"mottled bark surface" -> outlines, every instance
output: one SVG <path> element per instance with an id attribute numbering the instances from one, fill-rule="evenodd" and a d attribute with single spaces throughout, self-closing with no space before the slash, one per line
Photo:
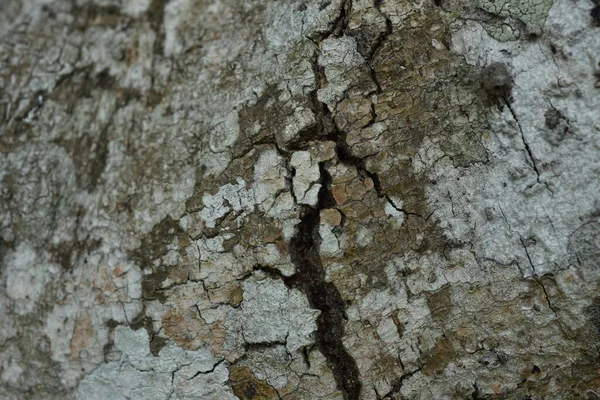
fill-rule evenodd
<path id="1" fill-rule="evenodd" d="M 600 52 L 599 3 L 588 0 L 333 0 L 329 1 L 205 0 L 0 0 L 0 399 L 577 399 L 600 399 Z"/>

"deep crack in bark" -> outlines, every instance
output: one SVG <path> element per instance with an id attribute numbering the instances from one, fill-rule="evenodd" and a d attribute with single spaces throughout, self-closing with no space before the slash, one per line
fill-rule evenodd
<path id="1" fill-rule="evenodd" d="M 324 163 L 320 163 L 321 188 L 316 208 L 306 207 L 305 214 L 296 228 L 296 233 L 290 241 L 289 247 L 291 259 L 295 266 L 297 272 L 291 277 L 278 276 L 290 287 L 299 288 L 306 295 L 311 307 L 321 311 L 318 322 L 316 345 L 324 356 L 333 373 L 338 388 L 346 400 L 359 400 L 361 385 L 358 368 L 355 361 L 345 348 L 343 344 L 344 327 L 346 319 L 346 305 L 335 285 L 325 281 L 325 275 L 319 252 L 321 239 L 319 234 L 320 218 L 320 211 L 336 206 L 331 189 L 331 177 L 325 167 Z M 343 140 L 325 104 L 316 100 L 316 89 L 313 98 L 314 112 L 317 123 L 318 129 L 323 135 L 321 139 L 332 138 L 336 141 Z M 315 77 L 319 86 L 319 67 L 315 62 Z"/>
<path id="2" fill-rule="evenodd" d="M 299 288 L 306 295 L 310 305 L 321 312 L 318 321 L 316 344 L 323 355 L 332 371 L 338 388 L 346 400 L 359 400 L 361 385 L 358 368 L 356 362 L 344 347 L 343 340 L 346 318 L 346 305 L 335 285 L 325 281 L 325 275 L 319 252 L 321 239 L 319 233 L 320 211 L 335 206 L 331 189 L 331 177 L 322 162 L 320 165 L 321 187 L 316 208 L 307 207 L 304 215 L 296 228 L 296 232 L 289 244 L 290 256 L 297 272 L 292 277 L 283 279 L 287 286 Z M 326 81 L 322 67 L 318 63 L 318 47 L 313 56 L 312 62 L 316 86 L 311 98 L 319 140 L 332 139 L 337 142 L 345 139 L 341 135 L 326 105 L 317 99 L 317 91 Z M 339 17 L 334 21 L 332 29 L 320 38 L 319 42 L 332 35 L 342 36 L 346 30 L 352 5 L 351 0 L 342 1 Z"/>
<path id="3" fill-rule="evenodd" d="M 345 309 L 346 305 L 334 284 L 325 281 L 325 275 L 319 253 L 320 241 L 319 231 L 320 217 L 320 211 L 332 207 L 333 203 L 329 176 L 322 166 L 322 185 L 319 195 L 319 202 L 317 207 L 309 210 L 298 225 L 296 233 L 290 242 L 290 256 L 298 272 L 290 279 L 286 279 L 287 284 L 297 287 L 303 291 L 307 297 L 311 306 L 321 311 L 318 321 L 316 344 L 326 359 L 332 371 L 338 387 L 346 400 L 359 400 L 361 386 L 358 368 L 355 361 L 346 350 L 343 343 L 344 328 L 346 317 Z"/>

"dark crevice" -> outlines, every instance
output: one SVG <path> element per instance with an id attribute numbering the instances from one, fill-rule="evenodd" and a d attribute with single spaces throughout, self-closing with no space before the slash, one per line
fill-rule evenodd
<path id="1" fill-rule="evenodd" d="M 560 322 L 559 317 L 556 310 L 550 301 L 550 297 L 548 292 L 545 286 L 538 275 L 528 250 L 526 241 L 520 236 L 520 240 L 525 252 L 526 256 L 531 267 L 533 272 L 533 278 L 536 282 L 541 288 L 544 294 L 546 302 L 549 308 L 553 313 L 556 319 L 558 327 L 562 330 L 562 325 Z"/>
<path id="2" fill-rule="evenodd" d="M 474 400 L 484 400 L 485 398 L 486 397 L 482 397 L 482 395 L 477 383 L 474 383 L 473 386 L 473 391 L 471 394 L 471 399 Z"/>
<path id="3" fill-rule="evenodd" d="M 526 243 L 522 237 L 520 237 L 520 241 L 525 251 L 525 253 L 531 268 L 534 276 L 537 276 L 537 273 L 534 265 L 529 253 Z"/>
<path id="4" fill-rule="evenodd" d="M 197 371 L 194 375 L 189 378 L 187 378 L 188 381 L 192 380 L 198 376 L 200 375 L 204 375 L 209 374 L 215 371 L 216 368 L 225 361 L 225 359 L 221 359 L 213 365 L 211 369 L 204 371 Z M 175 372 L 179 371 L 178 370 L 178 369 L 172 372 L 172 380 L 173 380 Z"/>
<path id="5" fill-rule="evenodd" d="M 321 238 L 319 234 L 320 218 L 320 210 L 335 208 L 331 185 L 332 178 L 322 162 L 320 166 L 321 186 L 317 208 L 304 207 L 304 214 L 289 245 L 290 257 L 296 268 L 296 273 L 291 277 L 285 277 L 279 271 L 269 268 L 257 267 L 270 275 L 282 279 L 288 287 L 294 287 L 303 291 L 312 307 L 321 311 L 318 322 L 316 345 L 326 359 L 333 373 L 338 388 L 346 400 L 359 400 L 361 389 L 360 375 L 356 362 L 346 350 L 343 343 L 344 329 L 346 321 L 346 304 L 336 286 L 326 281 L 319 250 Z M 353 155 L 346 141 L 346 133 L 339 129 L 327 104 L 319 101 L 317 95 L 318 90 L 327 84 L 324 68 L 318 64 L 319 48 L 319 41 L 316 42 L 317 47 L 311 60 L 316 84 L 316 89 L 309 95 L 316 123 L 299 137 L 297 142 L 293 143 L 292 148 L 303 148 L 308 144 L 308 140 L 333 140 L 336 144 L 336 152 L 339 162 L 355 167 L 360 174 L 371 179 L 378 196 L 385 199 L 396 209 L 403 212 L 383 190 L 381 182 L 377 174 L 368 170 L 364 159 Z M 369 52 L 367 61 L 373 81 L 377 88 L 377 93 L 382 93 L 371 61 L 392 32 L 392 25 L 390 19 L 386 17 L 386 31 L 379 36 Z M 331 31 L 323 35 L 320 40 L 333 36 L 341 36 L 346 32 L 351 5 L 351 1 L 345 1 L 342 5 L 338 19 L 334 23 Z M 396 392 L 401 388 L 403 380 L 417 372 L 417 370 L 403 376 L 394 383 L 392 393 Z M 377 116 L 373 105 L 372 110 L 372 122 Z M 376 0 L 375 7 L 380 5 Z"/>
<path id="6" fill-rule="evenodd" d="M 377 114 L 376 110 L 375 103 L 371 102 L 371 111 L 370 109 L 371 118 L 369 122 L 361 128 L 366 128 L 374 125 L 377 120 Z"/>
<path id="7" fill-rule="evenodd" d="M 290 172 L 286 178 L 286 186 L 290 193 L 292 197 L 294 204 L 298 204 L 298 200 L 294 189 L 293 180 L 295 178 L 296 174 L 296 169 L 290 166 L 289 165 L 289 158 L 290 157 L 286 158 L 286 167 L 289 172 Z"/>
<path id="8" fill-rule="evenodd" d="M 369 53 L 366 58 L 366 64 L 368 65 L 371 78 L 377 89 L 375 94 L 381 94 L 382 90 L 378 80 L 377 75 L 373 66 L 373 61 L 377 53 L 382 46 L 388 38 L 393 32 L 393 28 L 391 20 L 388 16 L 381 11 L 381 6 L 382 0 L 374 0 L 374 6 L 380 14 L 381 14 L 385 17 L 386 29 L 385 31 L 381 32 L 373 44 Z"/>
<path id="9" fill-rule="evenodd" d="M 348 28 L 348 24 L 352 7 L 352 0 L 343 0 L 340 8 L 340 12 L 338 16 L 332 23 L 332 27 L 327 31 L 321 34 L 317 39 L 319 41 L 326 39 L 331 36 L 338 37 L 343 36 Z"/>
<path id="10" fill-rule="evenodd" d="M 352 0 L 343 0 L 340 9 L 340 13 L 338 17 L 334 23 L 334 29 L 330 31 L 335 37 L 339 37 L 344 35 L 347 30 L 351 12 L 352 6 Z"/>
<path id="11" fill-rule="evenodd" d="M 327 104 L 323 103 L 318 100 L 316 95 L 317 91 L 327 83 L 325 72 L 323 67 L 318 64 L 318 51 L 315 51 L 312 62 L 316 85 L 317 87 L 311 95 L 311 101 L 315 115 L 316 125 L 320 130 L 320 135 L 315 135 L 322 140 L 333 140 L 336 144 L 336 154 L 340 162 L 355 167 L 359 173 L 371 179 L 377 193 L 380 198 L 384 198 L 397 210 L 402 212 L 407 215 L 421 216 L 415 213 L 408 212 L 398 207 L 382 188 L 381 182 L 377 174 L 369 170 L 366 166 L 365 159 L 353 155 L 351 150 L 347 143 L 346 137 L 346 133 L 339 129 Z M 367 61 L 372 79 L 377 88 L 377 95 L 382 92 L 374 70 L 371 65 L 374 57 L 383 44 L 393 32 L 392 22 L 388 16 L 382 13 L 385 17 L 386 21 L 386 31 L 381 33 L 372 47 L 367 57 Z M 372 125 L 375 121 L 377 117 L 375 105 L 371 104 L 371 121 L 366 125 Z M 381 5 L 381 1 L 375 0 L 374 4 L 378 11 Z M 342 8 L 348 7 L 344 4 Z"/>
<path id="12" fill-rule="evenodd" d="M 596 27 L 600 27 L 600 6 L 596 0 L 595 3 L 595 7 L 593 7 L 590 11 L 590 16 L 592 17 L 594 26 Z"/>
<path id="13" fill-rule="evenodd" d="M 530 147 L 525 139 L 523 131 L 519 120 L 517 116 L 509 102 L 505 101 L 507 107 L 511 113 L 517 124 L 524 146 L 532 165 L 532 167 L 536 173 L 537 177 L 537 181 L 540 182 L 540 175 L 535 159 L 533 155 Z"/>
<path id="14" fill-rule="evenodd" d="M 302 349 L 302 354 L 304 363 L 307 371 L 310 370 L 311 366 L 310 357 L 311 346 L 304 346 Z"/>
<path id="15" fill-rule="evenodd" d="M 244 349 L 245 353 L 252 351 L 262 351 L 276 347 L 287 347 L 287 341 L 272 341 L 270 342 L 256 342 L 251 343 L 245 342 Z"/>
<path id="16" fill-rule="evenodd" d="M 261 271 L 271 278 L 275 279 L 279 279 L 283 281 L 288 287 L 292 287 L 296 285 L 296 280 L 295 282 L 294 276 L 288 277 L 282 274 L 280 270 L 276 268 L 258 264 L 260 265 L 253 266 L 253 271 Z"/>
<path id="17" fill-rule="evenodd" d="M 536 182 L 542 184 L 553 194 L 552 190 L 549 188 L 548 184 L 540 179 L 540 173 L 537 165 L 536 160 L 528 143 L 525 138 L 523 130 L 520 122 L 518 118 L 509 101 L 505 98 L 505 103 L 508 109 L 515 120 L 517 124 L 523 144 L 529 159 L 531 163 L 531 166 L 534 171 L 536 175 Z"/>
<path id="18" fill-rule="evenodd" d="M 153 47 L 153 52 L 158 55 L 162 54 L 164 49 L 164 44 L 165 34 L 163 26 L 164 22 L 164 13 L 168 0 L 152 0 L 149 8 L 147 12 L 147 17 L 149 21 L 151 27 L 156 34 L 156 38 Z"/>
<path id="19" fill-rule="evenodd" d="M 351 150 L 348 145 L 346 139 L 346 134 L 338 130 L 337 129 L 336 152 L 339 160 L 346 165 L 354 166 L 359 173 L 371 179 L 376 192 L 380 198 L 384 198 L 393 208 L 407 215 L 412 215 L 421 217 L 421 215 L 413 212 L 409 212 L 397 206 L 388 194 L 385 193 L 378 175 L 374 172 L 370 171 L 366 166 L 365 160 L 352 154 Z"/>
<path id="20" fill-rule="evenodd" d="M 306 295 L 311 306 L 321 312 L 318 319 L 316 345 L 325 358 L 332 371 L 337 386 L 346 400 L 359 400 L 361 388 L 358 369 L 356 362 L 344 347 L 343 340 L 346 319 L 346 305 L 335 285 L 325 281 L 325 274 L 319 252 L 321 239 L 319 233 L 320 211 L 335 207 L 331 186 L 331 177 L 324 164 L 320 163 L 321 188 L 319 192 L 318 203 L 315 208 L 304 207 L 304 215 L 296 228 L 296 232 L 289 242 L 290 257 L 296 268 L 296 273 L 291 277 L 284 277 L 270 269 L 266 272 L 280 277 L 288 287 L 296 287 Z M 347 29 L 352 4 L 351 0 L 344 0 L 338 18 L 334 21 L 332 29 L 319 38 L 311 60 L 316 86 L 310 97 L 311 108 L 316 122 L 312 129 L 300 136 L 300 143 L 294 143 L 295 147 L 301 147 L 307 144 L 307 140 L 331 140 L 339 144 L 344 139 L 336 125 L 326 104 L 319 101 L 317 97 L 317 91 L 327 83 L 324 68 L 318 64 L 319 42 L 331 36 L 341 37 Z M 308 353 L 304 357 L 308 361 Z"/>
<path id="21" fill-rule="evenodd" d="M 598 1 L 594 0 L 594 2 L 595 6 L 590 10 L 590 16 L 592 17 L 593 21 L 593 25 L 596 27 L 600 27 L 600 5 Z"/>
<path id="22" fill-rule="evenodd" d="M 277 269 L 259 265 L 254 267 L 255 270 L 260 270 L 272 277 L 280 279 L 290 288 L 298 288 L 306 295 L 310 305 L 321 312 L 318 322 L 316 345 L 325 358 L 332 371 L 338 388 L 346 400 L 359 400 L 361 385 L 358 368 L 355 361 L 345 348 L 343 343 L 344 329 L 346 318 L 346 305 L 334 284 L 326 282 L 321 258 L 319 254 L 320 240 L 319 230 L 321 210 L 332 208 L 336 205 L 331 190 L 331 177 L 324 164 L 320 163 L 321 188 L 316 208 L 304 207 L 304 215 L 296 228 L 296 232 L 289 242 L 290 257 L 296 268 L 296 273 L 290 277 L 285 276 Z M 316 124 L 311 135 L 306 135 L 292 146 L 300 150 L 308 145 L 307 140 L 328 140 L 339 141 L 340 133 L 335 124 L 326 105 L 316 99 L 316 88 L 312 101 Z M 321 69 L 316 63 L 315 53 L 314 68 L 318 88 L 321 81 L 318 76 Z M 309 355 L 305 354 L 306 363 Z"/>
<path id="23" fill-rule="evenodd" d="M 145 304 L 142 310 L 130 324 L 131 329 L 136 330 L 143 328 L 147 331 L 149 338 L 149 345 L 150 351 L 154 356 L 158 356 L 161 349 L 167 345 L 167 339 L 160 337 L 158 333 L 154 330 L 153 321 L 150 317 L 146 316 Z"/>
<path id="24" fill-rule="evenodd" d="M 330 182 L 326 181 L 328 177 L 324 174 L 317 208 L 309 209 L 298 225 L 296 233 L 290 242 L 290 255 L 297 271 L 292 280 L 286 278 L 286 283 L 292 284 L 301 290 L 306 295 L 311 306 L 321 311 L 318 321 L 316 344 L 331 368 L 338 387 L 342 392 L 345 400 L 358 400 L 361 388 L 358 368 L 355 361 L 348 353 L 343 344 L 344 327 L 346 320 L 346 305 L 335 285 L 325 281 L 325 275 L 319 253 L 320 237 L 318 232 L 320 221 L 320 210 L 332 207 Z"/>
<path id="25" fill-rule="evenodd" d="M 405 380 L 409 378 L 418 372 L 423 368 L 419 368 L 412 371 L 404 374 L 397 379 L 392 383 L 392 389 L 387 394 L 382 397 L 385 399 L 395 399 L 395 394 L 399 392 L 401 390 Z"/>
<path id="26" fill-rule="evenodd" d="M 546 301 L 548 305 L 548 306 L 558 320 L 558 315 L 555 309 L 551 303 L 549 295 L 545 286 L 537 276 L 535 278 L 536 282 L 540 285 L 544 293 Z"/>

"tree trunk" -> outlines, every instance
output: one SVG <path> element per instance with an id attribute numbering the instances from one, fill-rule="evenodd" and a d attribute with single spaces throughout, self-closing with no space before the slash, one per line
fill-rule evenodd
<path id="1" fill-rule="evenodd" d="M 582 0 L 409 0 L 268 1 L 264 0 L 0 0 L 0 398 L 5 399 L 465 399 L 600 399 L 600 294 L 600 41 L 598 1 Z"/>

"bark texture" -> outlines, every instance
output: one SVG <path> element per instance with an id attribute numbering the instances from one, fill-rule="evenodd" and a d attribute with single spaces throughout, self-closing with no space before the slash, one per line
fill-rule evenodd
<path id="1" fill-rule="evenodd" d="M 600 3 L 588 0 L 0 0 L 0 399 L 340 399 L 600 399 L 600 27 Z"/>

